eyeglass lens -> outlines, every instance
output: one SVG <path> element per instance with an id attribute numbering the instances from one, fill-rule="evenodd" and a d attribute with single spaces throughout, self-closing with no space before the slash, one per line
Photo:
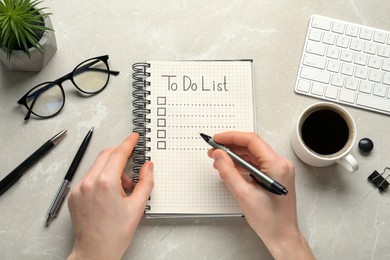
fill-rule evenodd
<path id="1" fill-rule="evenodd" d="M 55 114 L 59 112 L 63 106 L 64 102 L 64 97 L 61 87 L 52 82 L 44 83 L 40 85 L 33 89 L 27 97 L 26 100 L 27 105 L 31 110 L 35 114 L 43 117 L 47 117 Z"/>
<path id="2" fill-rule="evenodd" d="M 73 72 L 73 81 L 76 86 L 82 91 L 86 93 L 91 94 L 98 92 L 104 88 L 108 82 L 109 78 L 109 69 L 104 61 L 97 59 L 88 60 L 80 64 Z"/>

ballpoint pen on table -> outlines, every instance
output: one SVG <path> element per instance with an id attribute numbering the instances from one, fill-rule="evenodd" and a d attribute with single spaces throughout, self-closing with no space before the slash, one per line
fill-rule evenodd
<path id="1" fill-rule="evenodd" d="M 67 172 L 56 194 L 48 211 L 46 221 L 45 219 L 45 224 L 48 226 L 52 220 L 52 219 L 56 217 L 59 210 L 70 188 L 70 184 L 73 177 L 82 158 L 88 145 L 93 133 L 93 127 L 88 132 L 80 146 Z"/>
<path id="2" fill-rule="evenodd" d="M 60 142 L 64 136 L 67 130 L 63 130 L 57 134 L 46 142 L 32 154 L 18 166 L 10 173 L 0 181 L 0 196 L 4 193 L 15 183 L 20 179 L 26 169 L 36 162 L 52 148 Z"/>
<path id="3" fill-rule="evenodd" d="M 286 188 L 276 181 L 272 179 L 272 178 L 265 174 L 233 152 L 225 146 L 214 141 L 210 136 L 200 133 L 201 137 L 211 146 L 214 148 L 223 150 L 237 163 L 244 168 L 249 171 L 250 175 L 255 182 L 262 187 L 267 190 L 275 194 L 280 195 L 287 195 L 288 192 Z"/>

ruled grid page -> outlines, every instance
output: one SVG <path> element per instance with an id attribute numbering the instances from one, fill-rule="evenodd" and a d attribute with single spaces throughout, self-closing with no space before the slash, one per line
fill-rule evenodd
<path id="1" fill-rule="evenodd" d="M 150 126 L 151 150 L 149 154 L 155 166 L 154 171 L 155 184 L 151 196 L 149 205 L 151 209 L 146 214 L 183 214 L 188 215 L 205 214 L 242 215 L 238 204 L 213 167 L 213 160 L 207 156 L 207 150 L 211 148 L 200 136 L 201 132 L 211 136 L 215 133 L 227 131 L 254 131 L 255 124 L 254 99 L 251 61 L 181 61 L 179 62 L 151 62 L 151 88 L 151 94 L 149 98 L 151 103 Z"/>

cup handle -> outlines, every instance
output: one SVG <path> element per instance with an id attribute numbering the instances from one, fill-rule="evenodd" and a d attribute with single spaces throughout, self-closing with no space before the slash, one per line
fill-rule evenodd
<path id="1" fill-rule="evenodd" d="M 357 161 L 351 154 L 347 154 L 346 156 L 338 160 L 337 163 L 344 167 L 345 168 L 350 172 L 356 172 L 359 168 L 358 162 Z"/>

